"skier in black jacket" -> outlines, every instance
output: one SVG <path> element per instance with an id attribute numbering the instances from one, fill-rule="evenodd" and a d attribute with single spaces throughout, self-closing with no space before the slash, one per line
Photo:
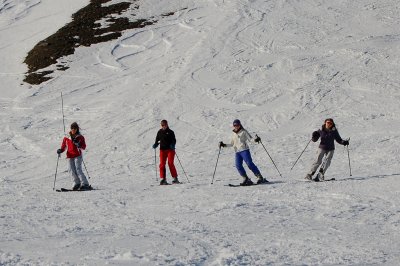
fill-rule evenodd
<path id="1" fill-rule="evenodd" d="M 349 145 L 349 141 L 342 139 L 338 131 L 332 118 L 327 118 L 324 122 L 321 129 L 317 130 L 312 133 L 312 141 L 316 143 L 320 137 L 321 141 L 319 147 L 317 159 L 315 161 L 312 165 L 310 172 L 306 175 L 305 179 L 313 180 L 313 176 L 320 165 L 321 165 L 319 172 L 319 174 L 315 177 L 314 181 L 324 180 L 324 175 L 330 164 L 334 154 L 335 146 L 334 141 L 345 146 Z M 323 161 L 324 156 L 327 158 Z"/>
<path id="2" fill-rule="evenodd" d="M 174 163 L 175 151 L 176 140 L 174 132 L 169 128 L 167 120 L 161 120 L 161 129 L 157 133 L 156 137 L 155 142 L 152 147 L 155 149 L 160 145 L 160 163 L 159 167 L 160 171 L 160 179 L 161 177 L 160 185 L 167 185 L 166 176 L 166 164 L 168 159 L 168 165 L 171 175 L 173 179 L 172 183 L 179 183 L 178 176 Z"/>

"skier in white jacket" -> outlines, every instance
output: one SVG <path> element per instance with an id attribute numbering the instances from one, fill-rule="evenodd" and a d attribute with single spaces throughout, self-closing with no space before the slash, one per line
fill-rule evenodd
<path id="1" fill-rule="evenodd" d="M 243 186 L 253 185 L 252 181 L 247 175 L 245 170 L 243 166 L 243 160 L 254 174 L 258 179 L 256 184 L 264 183 L 268 182 L 261 174 L 257 166 L 253 163 L 248 144 L 246 143 L 249 141 L 253 141 L 258 144 L 261 140 L 258 136 L 254 139 L 242 125 L 239 119 L 235 119 L 233 122 L 233 127 L 234 127 L 232 136 L 230 144 L 226 144 L 221 141 L 220 140 L 219 147 L 233 147 L 235 151 L 235 164 L 239 173 L 243 178 L 243 182 L 239 184 Z"/>

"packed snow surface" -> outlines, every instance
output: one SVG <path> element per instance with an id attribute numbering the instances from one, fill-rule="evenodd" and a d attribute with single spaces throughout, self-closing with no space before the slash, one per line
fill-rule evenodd
<path id="1" fill-rule="evenodd" d="M 347 265 L 397 265 L 400 260 L 400 124 L 400 5 L 398 0 L 307 1 L 289 0 L 145 0 L 134 2 L 140 7 L 125 14 L 137 18 L 156 18 L 158 23 L 141 29 L 130 30 L 114 41 L 78 48 L 73 55 L 60 59 L 71 67 L 65 71 L 55 71 L 52 80 L 33 86 L 22 82 L 27 67 L 22 63 L 29 49 L 70 21 L 73 13 L 88 4 L 89 0 L 0 0 L 0 124 L 0 265 Z M 80 123 L 88 146 L 83 159 L 94 191 L 63 193 L 53 191 L 57 161 L 56 151 L 73 121 Z M 219 155 L 218 141 L 229 142 L 233 122 L 237 117 L 250 133 L 261 137 L 263 145 L 252 144 L 250 148 L 254 161 L 271 185 L 231 188 L 226 185 L 242 182 L 234 166 L 234 149 L 222 148 Z M 325 175 L 337 181 L 316 183 L 304 181 L 304 177 L 316 156 L 318 143 L 309 142 L 311 135 L 329 117 L 334 118 L 342 138 L 350 138 L 349 150 L 337 143 L 332 164 Z M 158 186 L 155 161 L 158 157 L 152 147 L 161 119 L 167 119 L 177 138 L 175 165 L 183 185 Z M 72 186 L 64 154 L 58 162 L 56 188 Z M 159 16 L 167 12 L 176 12 L 170 16 Z M 291 170 L 304 148 L 304 153 Z M 61 92 L 65 106 L 62 111 Z"/>

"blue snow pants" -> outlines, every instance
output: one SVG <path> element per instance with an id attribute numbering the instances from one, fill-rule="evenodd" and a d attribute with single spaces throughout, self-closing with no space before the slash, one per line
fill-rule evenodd
<path id="1" fill-rule="evenodd" d="M 235 164 L 238 171 L 241 176 L 246 176 L 246 172 L 243 166 L 243 161 L 246 163 L 249 168 L 254 174 L 255 176 L 260 175 L 260 172 L 256 165 L 253 163 L 252 158 L 250 152 L 250 150 L 245 150 L 243 151 L 237 152 L 235 155 Z"/>

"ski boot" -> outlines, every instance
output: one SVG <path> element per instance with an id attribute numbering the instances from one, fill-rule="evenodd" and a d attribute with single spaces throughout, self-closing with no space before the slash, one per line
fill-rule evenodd
<path id="1" fill-rule="evenodd" d="M 177 177 L 174 177 L 172 181 L 172 184 L 179 184 L 182 182 L 179 181 Z"/>
<path id="2" fill-rule="evenodd" d="M 243 177 L 243 182 L 239 184 L 241 185 L 239 186 L 249 186 L 254 184 L 250 178 L 249 179 L 247 175 L 246 175 L 244 176 Z"/>
<path id="3" fill-rule="evenodd" d="M 317 176 L 320 181 L 324 181 L 325 177 L 324 179 L 324 172 L 323 168 L 320 168 L 319 172 Z"/>
<path id="4" fill-rule="evenodd" d="M 312 181 L 314 179 L 312 178 L 315 173 L 315 172 L 312 173 L 310 175 L 310 173 L 305 176 L 305 179 Z"/>
<path id="5" fill-rule="evenodd" d="M 79 190 L 84 191 L 88 190 L 92 190 L 92 187 L 88 184 L 82 184 L 79 189 Z"/>
<path id="6" fill-rule="evenodd" d="M 263 177 L 261 174 L 257 174 L 259 175 L 256 175 L 258 179 L 257 182 L 257 184 L 269 183 L 269 181 L 264 178 Z"/>
<path id="7" fill-rule="evenodd" d="M 166 182 L 166 178 L 161 178 L 160 183 L 160 185 L 168 185 L 167 180 Z"/>
<path id="8" fill-rule="evenodd" d="M 80 189 L 81 185 L 82 184 L 75 184 L 72 189 L 74 191 L 76 191 Z"/>

